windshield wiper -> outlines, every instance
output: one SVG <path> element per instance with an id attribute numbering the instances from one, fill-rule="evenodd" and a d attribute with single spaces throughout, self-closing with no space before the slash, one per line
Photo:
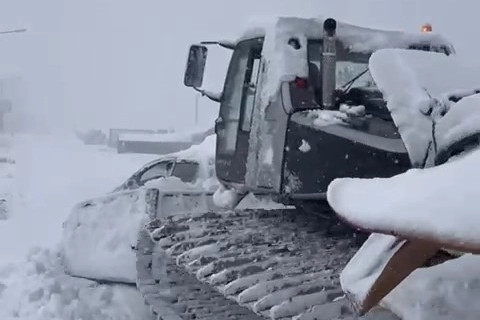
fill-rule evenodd
<path id="1" fill-rule="evenodd" d="M 367 68 L 356 76 L 340 87 L 342 90 L 343 88 L 343 93 L 345 93 L 349 90 L 356 80 L 357 80 L 361 77 L 368 72 L 369 69 Z"/>

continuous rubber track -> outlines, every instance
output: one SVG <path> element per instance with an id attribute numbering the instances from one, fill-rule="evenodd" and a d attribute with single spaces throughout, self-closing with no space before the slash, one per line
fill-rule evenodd
<path id="1" fill-rule="evenodd" d="M 178 215 L 167 218 L 154 219 L 141 231 L 137 247 L 137 286 L 158 320 L 221 319 L 255 320 L 266 319 L 322 320 L 345 319 L 360 319 L 352 313 L 349 302 L 344 298 L 338 279 L 339 273 L 360 246 L 360 242 L 352 236 L 352 232 L 332 234 L 325 220 L 293 210 L 247 210 L 238 212 L 208 213 L 192 215 Z M 399 319 L 383 309 L 372 313 L 362 319 L 390 320 Z"/>

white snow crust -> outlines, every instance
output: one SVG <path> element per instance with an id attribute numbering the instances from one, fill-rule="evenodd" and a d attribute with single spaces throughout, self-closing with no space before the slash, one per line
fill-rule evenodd
<path id="1" fill-rule="evenodd" d="M 55 250 L 43 249 L 33 249 L 20 264 L 5 266 L 0 269 L 0 319 L 5 320 L 21 319 L 26 320 L 62 320 L 93 319 L 126 320 L 151 319 L 150 311 L 144 305 L 143 299 L 135 287 L 130 287 L 118 285 L 100 285 L 95 282 L 83 279 L 73 278 L 64 273 L 60 256 Z"/>
<path id="2" fill-rule="evenodd" d="M 408 277 L 382 301 L 383 305 L 405 320 L 449 320 L 453 319 L 476 320 L 480 312 L 480 307 L 478 300 L 480 293 L 480 257 L 475 255 L 465 255 L 461 257 L 430 268 L 416 270 Z"/>
<path id="3" fill-rule="evenodd" d="M 375 52 L 370 59 L 369 66 L 372 76 L 387 102 L 387 106 L 397 126 L 414 165 L 419 167 L 426 157 L 430 143 L 433 139 L 432 132 L 432 126 L 435 121 L 435 137 L 439 150 L 458 140 L 474 132 L 480 131 L 480 125 L 478 121 L 480 114 L 479 108 L 475 108 L 478 99 L 473 96 L 462 99 L 457 103 L 451 102 L 446 99 L 449 95 L 472 93 L 475 89 L 480 88 L 480 65 L 467 64 L 461 57 L 448 56 L 438 53 L 397 49 L 386 49 Z M 426 115 L 427 110 L 433 107 L 432 115 Z M 440 115 L 444 111 L 448 111 L 445 116 Z"/>
<path id="4" fill-rule="evenodd" d="M 145 197 L 145 188 L 109 195 L 102 198 L 85 201 L 75 206 L 65 223 L 62 241 L 62 250 L 64 265 L 69 274 L 81 277 L 111 281 L 117 281 L 129 283 L 136 283 L 136 254 L 133 249 L 136 245 L 138 234 L 141 227 L 147 220 Z"/>
<path id="5" fill-rule="evenodd" d="M 443 165 L 426 169 L 412 169 L 402 174 L 389 178 L 361 179 L 342 178 L 334 180 L 329 186 L 327 196 L 329 203 L 334 210 L 353 223 L 374 230 L 394 230 L 401 233 L 419 237 L 428 236 L 437 239 L 441 238 L 447 241 L 464 242 L 475 244 L 480 244 L 480 236 L 475 226 L 480 224 L 478 212 L 478 200 L 480 196 L 477 179 L 480 175 L 480 150 L 475 150 L 468 154 L 459 157 Z"/>

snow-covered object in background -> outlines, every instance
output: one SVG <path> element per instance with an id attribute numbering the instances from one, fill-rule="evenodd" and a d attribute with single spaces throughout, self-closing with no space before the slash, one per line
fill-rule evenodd
<path id="1" fill-rule="evenodd" d="M 147 220 L 145 188 L 122 193 L 114 194 L 101 198 L 86 201 L 75 206 L 64 225 L 62 248 L 63 261 L 67 272 L 72 275 L 86 278 L 135 283 L 136 277 L 135 254 L 134 250 L 140 228 Z"/>
<path id="2" fill-rule="evenodd" d="M 190 148 L 174 153 L 168 154 L 146 164 L 137 170 L 119 187 L 115 188 L 113 192 L 121 191 L 143 186 L 152 187 L 176 189 L 176 190 L 197 188 L 197 189 L 213 191 L 219 186 L 215 173 L 215 157 L 216 135 L 209 135 L 200 144 L 191 146 Z M 161 178 L 154 178 L 145 182 L 141 181 L 141 176 L 151 169 L 154 175 L 159 175 L 155 168 L 158 169 L 157 165 L 164 165 L 168 162 L 180 163 L 184 161 L 190 163 L 192 169 L 197 163 L 196 172 L 182 173 L 182 169 L 178 175 L 175 171 L 175 167 L 169 171 L 165 168 L 161 170 L 165 172 Z M 189 183 L 179 180 L 183 177 L 185 180 L 194 178 Z M 129 180 L 135 181 L 135 186 L 129 186 Z M 166 185 L 162 182 L 166 179 L 170 180 Z"/>
<path id="3" fill-rule="evenodd" d="M 480 130 L 480 124 L 476 125 L 480 113 L 479 109 L 473 106 L 476 102 L 475 98 L 465 98 L 457 103 L 448 100 L 449 96 L 460 94 L 475 93 L 475 88 L 480 88 L 480 65 L 476 66 L 464 62 L 461 57 L 447 56 L 437 53 L 397 49 L 384 49 L 376 52 L 371 56 L 369 64 L 371 73 L 378 87 L 382 92 L 393 119 L 398 128 L 414 166 L 422 166 L 427 157 L 432 140 L 436 141 L 439 150 L 462 138 Z M 434 123 L 436 135 L 432 136 Z M 466 92 L 458 88 L 468 88 Z"/>
<path id="4" fill-rule="evenodd" d="M 215 163 L 216 141 L 216 136 L 217 135 L 213 134 L 206 137 L 200 144 L 192 146 L 186 150 L 171 154 L 171 156 L 187 160 L 193 160 L 199 163 L 200 167 L 199 178 L 200 176 L 201 184 L 197 186 L 206 190 L 212 190 L 216 189 L 219 185 L 215 172 Z"/>
<path id="5" fill-rule="evenodd" d="M 59 254 L 55 250 L 37 249 L 31 251 L 21 263 L 0 267 L 0 320 L 19 319 L 25 320 L 110 319 L 127 320 L 146 319 L 151 319 L 150 311 L 144 304 L 142 297 L 136 288 L 119 285 L 100 285 L 93 281 L 71 277 L 65 274 Z"/>
<path id="6" fill-rule="evenodd" d="M 101 197 L 84 201 L 76 205 L 65 222 L 63 235 L 62 248 L 66 270 L 72 275 L 94 279 L 134 283 L 136 278 L 135 259 L 135 253 L 132 248 L 135 247 L 139 230 L 148 217 L 146 211 L 145 194 L 149 188 L 156 188 L 163 194 L 178 195 L 178 197 L 159 198 L 158 211 L 162 214 L 168 211 L 173 211 L 182 209 L 188 200 L 182 193 L 192 193 L 195 203 L 204 191 L 213 192 L 219 185 L 214 172 L 215 143 L 216 139 L 213 135 L 208 137 L 200 144 L 183 151 L 171 154 L 167 157 L 175 159 L 193 160 L 199 163 L 199 178 L 195 184 L 186 183 L 175 177 L 168 177 L 149 181 L 142 187 L 132 191 L 114 192 Z M 203 198 L 205 207 L 209 207 L 209 200 Z M 205 194 L 204 198 L 213 196 Z M 204 208 L 199 203 L 200 209 Z"/>

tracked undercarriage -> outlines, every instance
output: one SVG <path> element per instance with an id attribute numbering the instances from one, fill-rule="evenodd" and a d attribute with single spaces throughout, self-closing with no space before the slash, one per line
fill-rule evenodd
<path id="1" fill-rule="evenodd" d="M 137 249 L 137 286 L 158 319 L 303 319 L 356 319 L 340 287 L 338 279 L 339 273 L 361 244 L 361 239 L 348 232 L 333 233 L 328 221 L 302 212 L 296 209 L 270 210 L 248 210 L 178 214 L 170 217 L 155 216 L 156 208 L 151 206 L 151 220 L 140 233 Z M 397 319 L 383 309 L 368 315 L 372 319 Z"/>

